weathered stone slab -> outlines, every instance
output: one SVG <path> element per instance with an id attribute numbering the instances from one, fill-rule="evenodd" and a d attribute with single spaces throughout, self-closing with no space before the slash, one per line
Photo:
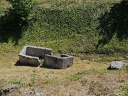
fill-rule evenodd
<path id="1" fill-rule="evenodd" d="M 0 89 L 0 96 L 7 96 L 7 94 L 8 94 L 15 90 L 18 90 L 19 86 L 20 85 L 14 85 L 6 88 Z"/>
<path id="2" fill-rule="evenodd" d="M 40 47 L 35 46 L 31 46 L 27 45 L 26 47 L 25 45 L 21 51 L 18 56 L 19 56 L 19 63 L 25 64 L 26 65 L 39 66 L 40 64 L 40 60 L 38 59 L 44 59 L 45 54 L 53 55 L 52 54 L 52 49 Z"/>
<path id="3" fill-rule="evenodd" d="M 64 54 L 61 55 L 61 57 L 57 57 L 52 55 L 45 54 L 45 57 L 43 66 L 46 67 L 58 69 L 63 69 L 73 65 L 73 56 L 68 55 Z"/>
<path id="4" fill-rule="evenodd" d="M 22 63 L 24 65 L 37 66 L 41 65 L 40 64 L 40 61 L 38 57 L 31 56 L 23 55 L 19 55 L 19 63 Z"/>
<path id="5" fill-rule="evenodd" d="M 109 68 L 107 69 L 112 69 L 110 70 L 115 69 L 117 70 L 120 69 L 125 65 L 124 62 L 120 61 L 112 61 L 110 64 Z"/>
<path id="6" fill-rule="evenodd" d="M 42 58 L 40 59 L 44 59 L 45 54 L 53 55 L 52 54 L 52 50 L 48 48 L 39 47 L 31 46 L 27 46 L 26 51 L 26 55 L 37 57 Z"/>

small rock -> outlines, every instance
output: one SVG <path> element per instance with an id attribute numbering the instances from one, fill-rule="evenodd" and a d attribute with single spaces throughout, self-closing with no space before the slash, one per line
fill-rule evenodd
<path id="1" fill-rule="evenodd" d="M 9 92 L 15 89 L 18 89 L 19 85 L 15 85 L 8 87 L 2 90 L 6 93 L 10 93 Z"/>
<path id="2" fill-rule="evenodd" d="M 34 94 L 37 96 L 43 96 L 45 94 L 42 92 L 40 92 L 36 90 L 34 90 Z"/>
<path id="3" fill-rule="evenodd" d="M 113 70 L 111 69 L 119 70 L 120 69 L 125 65 L 124 62 L 120 61 L 113 61 L 109 64 L 111 65 L 107 68 L 109 69 Z"/>
<path id="4" fill-rule="evenodd" d="M 69 96 L 76 96 L 75 93 L 76 92 L 71 92 L 70 91 Z"/>
<path id="5" fill-rule="evenodd" d="M 44 93 L 42 92 L 35 92 L 36 96 L 43 96 Z"/>

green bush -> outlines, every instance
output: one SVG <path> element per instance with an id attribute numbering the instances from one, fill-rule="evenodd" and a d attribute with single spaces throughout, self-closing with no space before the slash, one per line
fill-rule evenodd
<path id="1" fill-rule="evenodd" d="M 34 15 L 33 11 L 35 6 L 34 0 L 8 0 L 12 5 L 12 10 L 11 8 L 10 12 L 12 15 L 11 14 L 11 19 L 15 19 L 16 18 L 20 19 L 24 21 L 28 21 L 32 19 Z"/>
<path id="2" fill-rule="evenodd" d="M 35 5 L 34 0 L 8 0 L 9 4 L 10 2 L 11 7 L 9 7 L 9 8 L 6 12 L 5 10 L 5 14 L 1 16 L 0 17 L 0 41 L 3 42 L 9 42 L 7 41 L 12 40 L 12 42 L 16 45 L 18 44 L 18 40 L 22 37 L 23 32 L 25 32 L 28 28 L 30 25 L 34 24 L 35 18 L 35 10 L 36 6 Z"/>

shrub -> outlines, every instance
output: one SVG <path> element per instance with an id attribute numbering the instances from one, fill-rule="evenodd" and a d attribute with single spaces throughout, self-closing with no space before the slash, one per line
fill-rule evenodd
<path id="1" fill-rule="evenodd" d="M 8 0 L 12 5 L 12 9 L 10 11 L 11 19 L 14 20 L 12 19 L 17 19 L 21 20 L 29 22 L 27 21 L 29 21 L 33 18 L 34 14 L 33 12 L 35 5 L 34 0 Z"/>
<path id="2" fill-rule="evenodd" d="M 35 19 L 34 20 L 35 16 L 35 10 L 33 9 L 37 8 L 35 6 L 34 0 L 8 0 L 12 6 L 11 7 L 8 11 L 6 11 L 4 15 L 0 17 L 0 41 L 3 42 L 8 42 L 9 40 L 13 40 L 11 41 L 15 43 L 16 46 L 18 44 L 18 40 L 22 37 L 23 32 L 28 29 L 29 25 L 35 23 L 33 22 Z"/>

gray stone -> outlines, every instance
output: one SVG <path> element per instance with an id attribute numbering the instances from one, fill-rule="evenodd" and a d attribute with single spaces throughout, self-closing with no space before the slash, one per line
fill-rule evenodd
<path id="1" fill-rule="evenodd" d="M 19 85 L 12 85 L 14 86 L 7 87 L 3 89 L 0 90 L 0 96 L 7 94 L 8 94 L 14 90 L 17 89 L 18 91 Z"/>
<path id="2" fill-rule="evenodd" d="M 43 96 L 45 94 L 43 92 L 39 92 L 35 91 L 35 95 L 38 96 Z"/>
<path id="3" fill-rule="evenodd" d="M 70 91 L 69 96 L 76 96 L 75 93 L 76 92 L 71 92 Z"/>
<path id="4" fill-rule="evenodd" d="M 117 69 L 117 70 L 122 68 L 125 64 L 121 61 L 112 61 L 110 64 L 109 69 Z"/>
<path id="5" fill-rule="evenodd" d="M 58 69 L 63 69 L 73 65 L 73 56 L 68 55 L 64 54 L 61 55 L 61 57 L 52 56 L 52 55 L 45 54 L 45 57 L 43 66 L 46 67 Z"/>
<path id="6" fill-rule="evenodd" d="M 40 64 L 40 59 L 44 59 L 45 54 L 53 55 L 52 54 L 52 49 L 40 47 L 35 46 L 31 46 L 27 45 L 26 47 L 25 45 L 21 51 L 18 56 L 19 56 L 19 63 L 27 65 L 35 66 L 39 66 Z"/>

